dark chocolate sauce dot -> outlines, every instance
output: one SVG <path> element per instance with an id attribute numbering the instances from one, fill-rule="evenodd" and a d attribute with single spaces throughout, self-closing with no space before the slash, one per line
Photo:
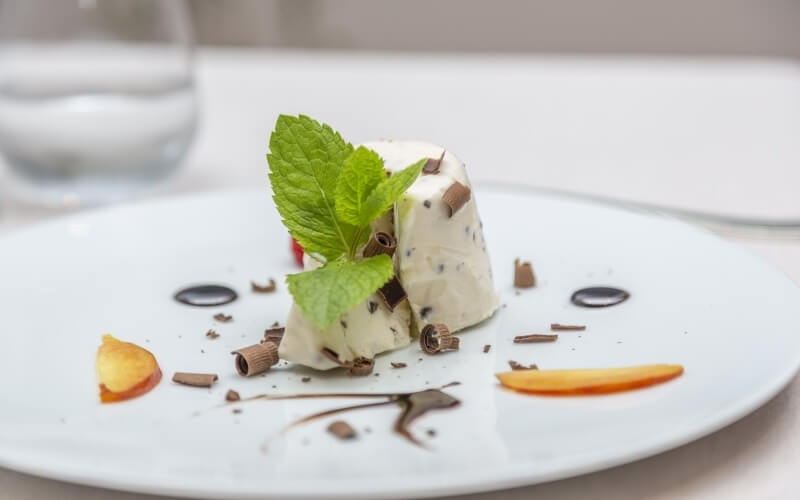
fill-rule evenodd
<path id="1" fill-rule="evenodd" d="M 618 304 L 628 299 L 630 294 L 624 290 L 611 287 L 589 287 L 574 292 L 571 298 L 572 303 L 579 306 L 586 307 L 606 307 Z"/>
<path id="2" fill-rule="evenodd" d="M 238 296 L 236 292 L 230 288 L 219 285 L 200 285 L 186 288 L 179 291 L 174 295 L 174 299 L 182 303 L 189 305 L 203 307 L 217 306 L 227 304 L 237 299 Z"/>

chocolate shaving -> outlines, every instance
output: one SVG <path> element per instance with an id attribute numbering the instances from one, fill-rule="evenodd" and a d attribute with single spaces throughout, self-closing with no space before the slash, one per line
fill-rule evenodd
<path id="1" fill-rule="evenodd" d="M 339 420 L 332 423 L 327 427 L 327 431 L 335 436 L 340 439 L 345 440 L 352 439 L 356 437 L 357 433 L 350 425 L 343 421 Z"/>
<path id="2" fill-rule="evenodd" d="M 228 322 L 232 320 L 233 318 L 231 315 L 227 315 L 223 313 L 219 313 L 215 315 L 214 314 L 213 319 L 219 322 Z"/>
<path id="3" fill-rule="evenodd" d="M 390 311 L 394 311 L 395 307 L 408 297 L 402 286 L 395 275 L 391 280 L 381 287 L 378 291 L 379 294 Z"/>
<path id="4" fill-rule="evenodd" d="M 206 332 L 205 336 L 211 339 L 215 339 L 219 337 L 220 336 L 215 330 L 211 329 L 210 329 Z"/>
<path id="5" fill-rule="evenodd" d="M 529 335 L 523 335 L 514 337 L 514 343 L 531 343 L 552 342 L 558 339 L 558 335 L 554 334 L 552 335 L 546 334 L 531 334 Z"/>
<path id="6" fill-rule="evenodd" d="M 276 291 L 276 283 L 274 279 L 270 278 L 268 285 L 260 285 L 252 281 L 251 282 L 251 291 L 258 293 L 268 293 Z"/>
<path id="7" fill-rule="evenodd" d="M 241 398 L 238 392 L 234 390 L 228 390 L 226 394 L 225 399 L 228 403 L 229 402 L 239 401 Z"/>
<path id="8" fill-rule="evenodd" d="M 556 323 L 551 323 L 551 330 L 556 331 L 582 331 L 586 330 L 586 325 L 564 325 Z"/>
<path id="9" fill-rule="evenodd" d="M 509 360 L 508 363 L 510 367 L 513 371 L 520 370 L 538 370 L 538 368 L 536 364 L 532 364 L 528 366 L 523 365 L 513 360 Z"/>
<path id="10" fill-rule="evenodd" d="M 406 363 L 400 362 L 392 362 L 390 363 L 392 367 L 393 368 L 397 369 L 401 368 L 405 368 L 407 365 Z"/>
<path id="11" fill-rule="evenodd" d="M 422 170 L 422 175 L 434 175 L 439 173 L 440 166 L 446 151 L 443 151 L 441 155 L 438 159 L 428 158 Z"/>
<path id="12" fill-rule="evenodd" d="M 172 381 L 179 384 L 197 387 L 204 387 L 208 388 L 212 386 L 213 382 L 217 380 L 219 377 L 215 374 L 189 373 L 185 372 L 176 372 L 173 376 Z"/>
<path id="13" fill-rule="evenodd" d="M 445 350 L 458 350 L 460 342 L 458 338 L 452 335 L 446 325 L 439 323 L 433 323 L 425 325 L 420 334 L 420 346 L 424 353 L 431 354 L 435 354 Z"/>
<path id="14" fill-rule="evenodd" d="M 343 362 L 339 357 L 338 353 L 326 347 L 321 349 L 321 354 L 338 365 L 344 367 L 348 367 L 348 368 L 353 366 L 353 362 Z"/>
<path id="15" fill-rule="evenodd" d="M 264 342 L 272 342 L 279 345 L 285 332 L 285 327 L 273 327 L 265 330 L 264 338 Z"/>
<path id="16" fill-rule="evenodd" d="M 271 342 L 266 342 L 242 348 L 232 352 L 236 356 L 235 361 L 235 366 L 239 375 L 247 377 L 253 376 L 267 371 L 279 361 L 277 344 Z"/>
<path id="17" fill-rule="evenodd" d="M 311 381 L 311 377 L 303 377 L 301 380 L 301 382 L 306 383 Z"/>
<path id="18" fill-rule="evenodd" d="M 487 344 L 488 345 L 484 345 L 483 349 L 483 353 L 488 353 L 490 351 L 491 347 L 491 345 Z"/>
<path id="19" fill-rule="evenodd" d="M 536 278 L 530 262 L 522 262 L 518 259 L 515 259 L 514 264 L 515 268 L 514 273 L 514 286 L 518 288 L 528 288 L 536 286 Z"/>
<path id="20" fill-rule="evenodd" d="M 460 208 L 470 200 L 471 192 L 470 188 L 456 181 L 445 191 L 442 197 L 443 202 L 449 207 L 449 213 L 448 217 L 452 217 Z"/>
<path id="21" fill-rule="evenodd" d="M 392 256 L 396 250 L 397 242 L 395 238 L 391 234 L 383 232 L 377 232 L 372 234 L 369 240 L 365 246 L 363 252 L 364 257 L 370 257 L 381 254 L 385 254 Z"/>
<path id="22" fill-rule="evenodd" d="M 350 374 L 356 376 L 366 376 L 372 373 L 375 364 L 375 360 L 371 358 L 359 357 L 354 360 L 350 369 Z"/>

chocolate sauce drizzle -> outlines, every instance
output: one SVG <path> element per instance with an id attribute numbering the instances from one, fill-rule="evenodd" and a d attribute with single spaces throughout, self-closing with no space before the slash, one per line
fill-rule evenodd
<path id="1" fill-rule="evenodd" d="M 233 289 L 221 285 L 205 284 L 185 288 L 179 291 L 174 295 L 174 299 L 179 302 L 189 305 L 201 307 L 206 307 L 217 306 L 227 304 L 237 299 L 238 295 Z"/>
<path id="2" fill-rule="evenodd" d="M 610 287 L 590 287 L 575 291 L 571 297 L 571 302 L 576 305 L 584 307 L 592 307 L 592 308 L 612 306 L 623 302 L 629 298 L 630 294 L 626 291 L 621 289 Z"/>
<path id="3" fill-rule="evenodd" d="M 286 432 L 299 425 L 315 420 L 344 412 L 396 404 L 402 408 L 402 412 L 395 421 L 393 428 L 395 432 L 410 442 L 422 447 L 426 445 L 412 435 L 409 428 L 412 423 L 426 413 L 433 410 L 452 408 L 461 404 L 459 400 L 445 393 L 441 389 L 459 385 L 461 382 L 452 382 L 437 389 L 429 389 L 421 391 L 405 393 L 327 393 L 280 395 L 262 394 L 242 399 L 236 403 L 259 400 L 277 400 L 323 398 L 388 398 L 385 401 L 355 405 L 331 409 L 304 417 L 289 424 L 282 432 Z"/>

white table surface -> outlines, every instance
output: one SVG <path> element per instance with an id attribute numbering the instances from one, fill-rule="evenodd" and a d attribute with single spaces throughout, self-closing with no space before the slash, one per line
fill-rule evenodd
<path id="1" fill-rule="evenodd" d="M 508 56 L 443 56 L 276 52 L 204 49 L 197 54 L 197 73 L 202 119 L 196 142 L 182 170 L 145 198 L 163 197 L 181 193 L 266 185 L 266 154 L 268 134 L 278 113 L 304 113 L 330 123 L 354 143 L 375 138 L 420 138 L 443 144 L 465 159 L 473 180 L 499 180 L 735 214 L 800 218 L 800 65 L 791 62 L 762 60 L 572 58 Z M 678 449 L 628 465 L 575 478 L 520 489 L 462 497 L 480 499 L 597 499 L 800 498 L 800 383 L 795 381 L 764 407 L 723 430 Z M 0 499 L 91 499 L 128 500 L 152 497 L 67 484 L 0 469 Z M 764 257 L 800 283 L 800 241 L 740 241 L 735 242 Z M 35 222 L 52 214 L 13 204 L 3 190 L 0 176 L 0 233 Z"/>

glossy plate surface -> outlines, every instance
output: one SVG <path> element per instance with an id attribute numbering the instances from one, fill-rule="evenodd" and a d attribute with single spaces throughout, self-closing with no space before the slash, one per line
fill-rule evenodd
<path id="1" fill-rule="evenodd" d="M 553 480 L 628 462 L 672 448 L 718 429 L 762 405 L 793 377 L 800 362 L 800 289 L 778 271 L 722 240 L 676 221 L 504 187 L 477 187 L 476 192 L 503 306 L 491 321 L 461 334 L 461 351 L 432 357 L 422 354 L 417 345 L 378 357 L 375 376 L 358 379 L 282 366 L 265 376 L 242 380 L 235 372 L 230 350 L 257 342 L 273 321 L 283 322 L 291 303 L 281 277 L 296 270 L 285 233 L 267 195 L 260 192 L 223 193 L 128 206 L 44 223 L 0 238 L 0 299 L 3 327 L 0 331 L 0 466 L 63 480 L 134 491 L 196 497 L 255 498 L 394 498 L 474 492 Z M 446 390 L 463 401 L 461 408 L 426 415 L 412 429 L 430 448 L 414 447 L 390 431 L 398 408 L 386 407 L 342 415 L 361 435 L 353 442 L 340 442 L 325 431 L 329 418 L 279 434 L 287 422 L 315 411 L 366 401 L 349 399 L 255 402 L 239 405 L 241 413 L 218 407 L 229 388 L 244 396 L 260 393 L 406 391 L 435 387 L 457 380 L 463 384 Z M 683 363 L 685 375 L 664 385 L 628 393 L 593 397 L 532 397 L 501 390 L 493 376 L 512 360 L 545 368 L 587 368 L 659 363 Z M 141 398 L 113 405 L 99 405 L 93 358 L 104 332 L 153 351 L 165 375 L 160 385 Z M 240 292 L 238 301 L 216 308 L 192 308 L 171 299 L 178 289 L 196 283 L 222 283 Z M 626 303 L 603 309 L 579 308 L 569 302 L 574 290 L 593 285 L 614 285 L 632 293 Z M 586 324 L 585 332 L 561 332 L 557 343 L 512 344 L 514 335 L 547 331 L 552 322 Z M 511 286 L 514 257 L 532 261 L 540 284 L 517 294 Z M 175 371 L 216 372 L 220 378 L 211 390 L 179 386 L 169 381 Z M 249 281 L 266 282 L 270 276 L 279 279 L 278 293 L 252 294 Z M 220 311 L 235 316 L 230 323 L 216 323 L 211 317 Z M 221 335 L 213 341 L 204 335 L 210 327 Z M 407 363 L 407 368 L 391 369 L 390 361 Z"/>

